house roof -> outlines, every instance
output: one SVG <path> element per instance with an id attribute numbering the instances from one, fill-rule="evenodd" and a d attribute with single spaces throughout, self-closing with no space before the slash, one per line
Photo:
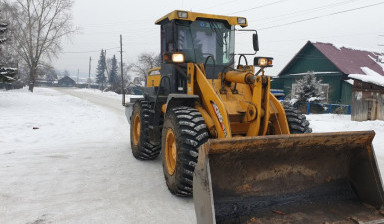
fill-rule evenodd
<path id="1" fill-rule="evenodd" d="M 294 62 L 297 57 L 302 57 L 302 51 L 308 47 L 311 46 L 315 47 L 318 50 L 343 73 L 347 75 L 354 74 L 359 74 L 366 75 L 362 68 L 368 68 L 384 77 L 384 53 L 380 53 L 372 51 L 367 50 L 363 50 L 345 47 L 337 47 L 336 45 L 329 43 L 314 42 L 308 41 L 281 71 L 278 76 L 282 75 L 287 68 Z"/>
<path id="2" fill-rule="evenodd" d="M 64 77 L 58 80 L 61 82 L 66 81 L 66 82 L 70 81 L 71 82 L 75 82 L 73 79 L 68 76 L 64 76 Z"/>
<path id="3" fill-rule="evenodd" d="M 365 74 L 362 68 L 367 67 L 372 70 L 381 75 L 384 76 L 384 66 L 380 64 L 379 60 L 383 58 L 380 57 L 384 57 L 384 53 L 380 53 L 371 51 L 356 49 L 345 47 L 338 47 L 330 43 L 323 43 L 317 42 L 312 44 L 330 60 L 339 70 L 345 74 Z"/>

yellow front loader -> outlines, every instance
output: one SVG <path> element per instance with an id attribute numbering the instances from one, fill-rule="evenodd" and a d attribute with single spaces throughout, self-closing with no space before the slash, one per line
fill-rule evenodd
<path id="1" fill-rule="evenodd" d="M 377 223 L 384 222 L 381 209 L 384 197 L 381 179 L 372 145 L 374 132 L 353 132 L 312 134 L 305 116 L 290 108 L 284 108 L 270 90 L 270 78 L 264 75 L 266 67 L 272 67 L 273 59 L 266 57 L 255 57 L 252 64 L 248 64 L 246 56 L 256 54 L 238 54 L 239 61 L 235 67 L 234 37 L 236 32 L 253 32 L 254 53 L 258 51 L 258 39 L 256 30 L 236 29 L 236 26 L 247 27 L 247 20 L 242 17 L 232 17 L 181 11 L 173 11 L 155 22 L 161 26 L 161 48 L 162 62 L 161 67 L 152 69 L 148 72 L 143 98 L 131 100 L 126 106 L 126 114 L 131 124 L 131 144 L 133 156 L 141 160 L 155 159 L 161 153 L 166 184 L 172 193 L 179 196 L 187 196 L 193 194 L 197 221 L 202 224 L 217 223 Z"/>

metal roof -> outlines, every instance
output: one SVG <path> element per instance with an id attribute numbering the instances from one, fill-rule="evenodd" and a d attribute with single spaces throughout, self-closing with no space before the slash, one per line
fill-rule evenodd
<path id="1" fill-rule="evenodd" d="M 285 70 L 290 67 L 291 63 L 297 60 L 297 57 L 303 57 L 303 54 L 301 54 L 307 47 L 312 46 L 318 50 L 328 59 L 343 73 L 347 75 L 352 74 L 365 74 L 361 68 L 366 67 L 370 69 L 383 76 L 384 76 L 384 53 L 380 53 L 368 50 L 356 49 L 348 47 L 337 47 L 330 43 L 314 42 L 308 41 L 290 61 L 281 71 L 278 76 L 283 75 Z M 380 63 L 380 59 L 382 62 Z"/>
<path id="2" fill-rule="evenodd" d="M 325 43 L 315 42 L 317 43 L 312 43 L 315 47 L 327 57 L 338 69 L 345 74 L 365 74 L 361 68 L 363 67 L 367 67 L 379 74 L 384 76 L 384 61 L 382 62 L 383 66 L 379 66 L 379 56 L 383 57 L 384 53 L 380 53 L 371 51 L 350 48 L 344 47 L 337 47 L 330 43 Z"/>

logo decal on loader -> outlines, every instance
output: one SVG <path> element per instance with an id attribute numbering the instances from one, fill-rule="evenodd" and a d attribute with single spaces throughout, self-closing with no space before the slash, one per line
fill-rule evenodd
<path id="1" fill-rule="evenodd" d="M 223 117 L 216 103 L 212 101 L 210 101 L 214 111 L 220 123 L 222 129 L 226 138 L 228 138 L 228 136 L 226 128 L 224 124 L 223 123 Z"/>

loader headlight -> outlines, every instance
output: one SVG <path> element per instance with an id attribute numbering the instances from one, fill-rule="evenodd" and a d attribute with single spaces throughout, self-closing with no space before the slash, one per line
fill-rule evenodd
<path id="1" fill-rule="evenodd" d="M 237 20 L 238 24 L 243 25 L 247 24 L 246 23 L 246 18 L 240 17 L 238 17 Z"/>
<path id="2" fill-rule="evenodd" d="M 272 67 L 273 65 L 273 58 L 267 57 L 255 57 L 254 60 L 254 66 L 261 67 Z"/>
<path id="3" fill-rule="evenodd" d="M 185 61 L 185 57 L 183 53 L 173 53 L 172 56 L 172 62 L 177 63 L 184 63 Z"/>
<path id="4" fill-rule="evenodd" d="M 178 11 L 177 13 L 179 18 L 183 18 L 187 19 L 188 17 L 188 13 L 183 11 Z"/>

